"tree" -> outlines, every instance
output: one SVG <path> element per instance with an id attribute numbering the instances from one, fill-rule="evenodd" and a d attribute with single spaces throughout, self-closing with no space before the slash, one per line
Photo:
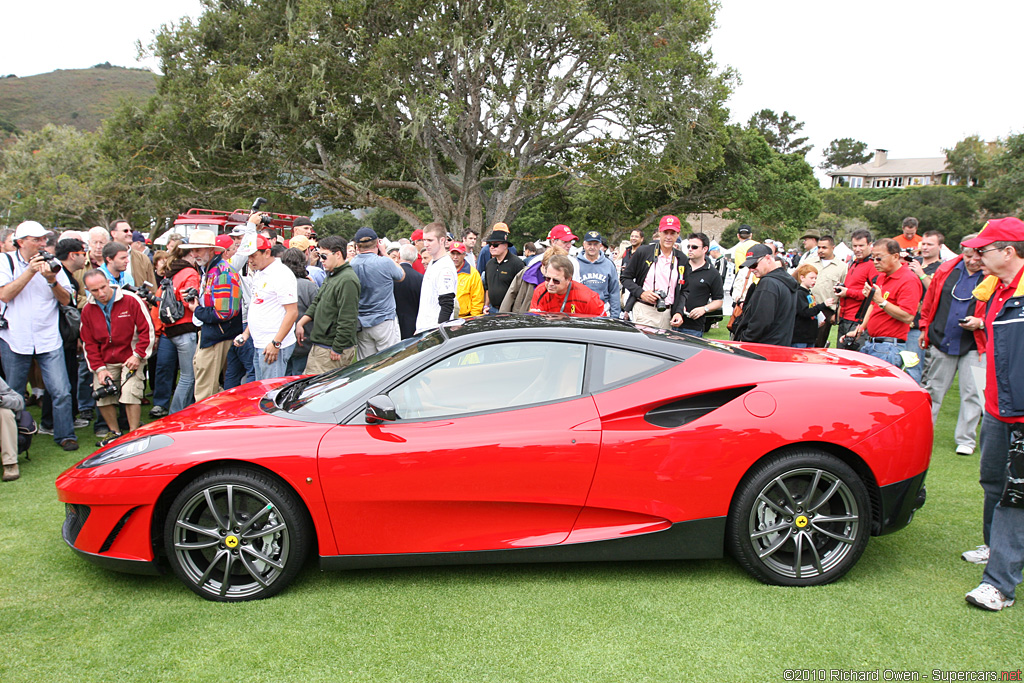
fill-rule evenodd
<path id="1" fill-rule="evenodd" d="M 990 146 L 976 135 L 972 135 L 959 142 L 951 149 L 944 149 L 948 167 L 955 179 L 968 186 L 977 186 L 987 179 L 992 170 L 993 155 Z"/>
<path id="2" fill-rule="evenodd" d="M 156 157 L 185 162 L 179 183 L 206 186 L 213 177 L 225 184 L 253 182 L 255 172 L 265 170 L 297 198 L 344 207 L 377 207 L 389 210 L 414 227 L 421 227 L 420 206 L 456 233 L 509 219 L 553 182 L 570 183 L 582 177 L 615 178 L 666 157 L 674 166 L 666 182 L 679 185 L 721 162 L 724 101 L 730 91 L 732 72 L 717 73 L 705 47 L 713 24 L 712 0 L 635 0 L 613 3 L 592 0 L 552 0 L 544 4 L 519 0 L 411 0 L 400 4 L 339 0 L 254 0 L 209 4 L 202 17 L 160 32 L 153 46 L 164 73 L 152 122 L 164 129 Z M 190 160 L 181 148 L 201 152 Z"/>
<path id="3" fill-rule="evenodd" d="M 726 187 L 732 211 L 726 213 L 725 217 L 766 228 L 769 235 L 786 243 L 797 238 L 799 231 L 818 216 L 822 207 L 819 186 L 812 169 L 800 153 L 782 154 L 773 149 L 757 129 L 735 129 L 728 149 L 725 170 L 727 177 Z"/>
<path id="4" fill-rule="evenodd" d="M 984 183 L 981 204 L 990 213 L 1003 215 L 1016 214 L 1024 203 L 1024 134 L 1016 134 L 999 141 L 999 145 L 989 164 L 991 179 Z"/>
<path id="5" fill-rule="evenodd" d="M 115 208 L 100 191 L 102 166 L 97 150 L 97 135 L 66 126 L 55 126 L 51 124 L 36 132 L 31 132 L 17 138 L 0 153 L 0 213 L 11 226 L 25 220 L 36 220 L 50 226 L 66 226 L 85 227 L 105 222 Z"/>
<path id="6" fill-rule="evenodd" d="M 977 231 L 981 226 L 977 217 L 978 205 L 975 198 L 976 192 L 967 188 L 937 185 L 906 188 L 885 199 L 875 206 L 867 206 L 865 212 L 866 218 L 871 222 L 873 230 L 878 237 L 899 235 L 902 221 L 906 216 L 915 216 L 919 222 L 918 235 L 930 230 L 936 230 L 943 234 L 947 245 L 955 246 L 964 235 Z"/>
<path id="7" fill-rule="evenodd" d="M 824 170 L 833 170 L 856 164 L 864 164 L 872 158 L 872 154 L 867 151 L 868 144 L 851 138 L 833 139 L 824 150 L 824 160 L 818 167 Z"/>
<path id="8" fill-rule="evenodd" d="M 807 137 L 793 138 L 804 127 L 803 122 L 798 122 L 787 110 L 780 116 L 770 109 L 763 109 L 750 117 L 748 127 L 758 130 L 772 148 L 781 154 L 787 154 L 794 153 L 804 157 L 812 149 L 812 145 L 806 145 Z"/>

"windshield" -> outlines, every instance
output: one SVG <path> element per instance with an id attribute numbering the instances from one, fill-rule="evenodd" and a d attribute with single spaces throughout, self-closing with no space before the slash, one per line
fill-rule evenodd
<path id="1" fill-rule="evenodd" d="M 433 330 L 404 340 L 380 352 L 346 367 L 313 377 L 299 380 L 282 388 L 277 396 L 276 403 L 287 412 L 303 411 L 317 413 L 332 413 L 344 406 L 375 384 L 398 372 L 410 363 L 415 356 L 442 343 L 445 339 L 439 331 Z"/>

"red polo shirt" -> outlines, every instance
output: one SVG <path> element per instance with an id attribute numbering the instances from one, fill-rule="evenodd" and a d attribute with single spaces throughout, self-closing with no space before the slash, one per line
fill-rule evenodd
<path id="1" fill-rule="evenodd" d="M 986 412 L 994 418 L 1007 423 L 1024 423 L 1024 416 L 1014 417 L 1001 417 L 998 408 L 998 391 L 995 368 L 994 355 L 994 335 L 990 333 L 986 335 L 986 383 L 984 392 Z M 991 331 L 993 322 L 1006 301 L 1011 298 L 1019 285 L 1024 268 L 1016 274 L 1009 286 L 1004 286 L 1000 281 L 987 304 L 985 312 L 985 329 Z"/>
<path id="2" fill-rule="evenodd" d="M 850 266 L 843 286 L 848 288 L 846 296 L 841 299 L 840 308 L 840 318 L 847 320 L 856 320 L 859 309 L 864 298 L 862 292 L 865 283 L 876 275 L 877 271 L 869 257 L 859 261 L 854 261 Z"/>
<path id="3" fill-rule="evenodd" d="M 912 315 L 916 314 L 923 295 L 922 281 L 906 266 L 901 264 L 899 268 L 890 275 L 880 274 L 875 284 L 881 288 L 882 295 L 887 302 L 887 306 L 896 306 Z M 900 322 L 883 310 L 879 309 L 877 304 L 872 304 L 873 308 L 867 327 L 867 332 L 870 337 L 890 337 L 906 340 L 911 323 Z"/>

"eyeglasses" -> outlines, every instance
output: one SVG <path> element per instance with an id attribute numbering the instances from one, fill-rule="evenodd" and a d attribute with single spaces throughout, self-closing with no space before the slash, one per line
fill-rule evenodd
<path id="1" fill-rule="evenodd" d="M 687 249 L 690 250 L 698 250 L 702 248 L 702 245 L 687 245 Z"/>
<path id="2" fill-rule="evenodd" d="M 544 278 L 545 282 L 549 282 L 557 286 L 558 285 L 562 284 L 565 280 L 546 276 Z"/>
<path id="3" fill-rule="evenodd" d="M 989 247 L 987 248 L 977 249 L 976 252 L 979 256 L 987 252 L 992 251 L 1000 251 L 1006 247 Z"/>
<path id="4" fill-rule="evenodd" d="M 317 254 L 321 259 L 325 260 L 330 256 L 330 252 L 318 251 Z"/>
<path id="5" fill-rule="evenodd" d="M 874 262 L 880 262 L 885 258 L 883 257 L 869 256 L 868 259 Z"/>

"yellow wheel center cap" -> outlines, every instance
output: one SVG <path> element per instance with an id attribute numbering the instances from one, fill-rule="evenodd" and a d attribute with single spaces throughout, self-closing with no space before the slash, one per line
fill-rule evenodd
<path id="1" fill-rule="evenodd" d="M 231 549 L 238 547 L 239 541 L 237 537 L 233 535 L 230 535 L 225 538 L 225 545 L 229 548 L 233 548 Z"/>
<path id="2" fill-rule="evenodd" d="M 795 518 L 795 523 L 797 527 L 802 529 L 807 526 L 809 522 L 808 518 L 804 515 L 800 515 Z"/>

